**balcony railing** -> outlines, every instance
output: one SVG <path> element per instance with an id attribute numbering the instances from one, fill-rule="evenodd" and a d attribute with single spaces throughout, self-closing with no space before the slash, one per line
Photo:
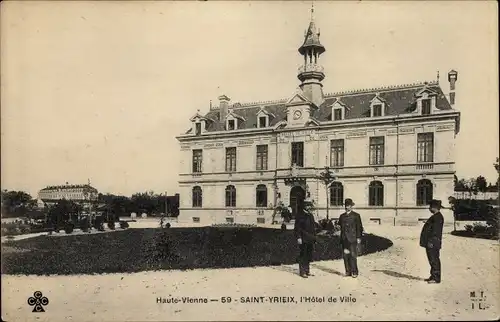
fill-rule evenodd
<path id="1" fill-rule="evenodd" d="M 431 162 L 431 164 L 417 164 L 416 166 L 416 170 L 431 170 L 435 167 L 434 166 Z"/>
<path id="2" fill-rule="evenodd" d="M 303 65 L 298 68 L 298 73 L 311 72 L 316 72 L 323 73 L 324 71 L 324 67 L 320 65 L 313 63 L 308 63 L 310 64 Z"/>

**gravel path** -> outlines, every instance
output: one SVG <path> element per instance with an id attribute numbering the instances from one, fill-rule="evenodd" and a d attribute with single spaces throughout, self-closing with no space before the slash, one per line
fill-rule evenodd
<path id="1" fill-rule="evenodd" d="M 358 258 L 360 276 L 356 279 L 342 277 L 343 261 L 327 261 L 314 263 L 312 269 L 314 276 L 307 280 L 299 278 L 293 265 L 270 267 L 211 270 L 147 272 L 132 274 L 120 274 L 89 276 L 2 276 L 2 319 L 9 321 L 50 321 L 73 320 L 77 321 L 148 320 L 382 320 L 481 320 L 498 318 L 500 310 L 499 253 L 499 242 L 445 235 L 442 253 L 443 279 L 440 285 L 429 285 L 421 280 L 429 275 L 429 270 L 424 250 L 418 246 L 419 227 L 366 226 L 369 232 L 391 239 L 395 245 L 388 250 Z M 32 313 L 26 301 L 37 289 L 50 300 L 45 313 Z M 261 303 L 242 303 L 240 297 L 281 297 L 294 296 L 297 303 L 272 303 L 268 300 Z M 157 298 L 170 299 L 184 297 L 218 299 L 220 302 L 198 303 L 157 303 Z M 477 301 L 473 309 L 470 294 L 473 290 L 479 297 L 481 290 L 485 297 L 480 309 Z M 326 298 L 324 303 L 299 303 L 301 296 Z M 339 302 L 342 296 L 356 298 L 355 302 Z M 221 303 L 221 297 L 232 297 L 231 303 Z M 328 303 L 329 297 L 338 301 Z"/>

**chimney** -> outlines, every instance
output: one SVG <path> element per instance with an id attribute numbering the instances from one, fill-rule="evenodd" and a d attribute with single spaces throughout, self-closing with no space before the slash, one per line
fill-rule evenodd
<path id="1" fill-rule="evenodd" d="M 457 79 L 458 74 L 457 71 L 453 70 L 451 70 L 448 74 L 448 79 L 450 83 L 450 87 L 449 100 L 451 105 L 454 106 L 455 104 L 455 86 Z"/>
<path id="2" fill-rule="evenodd" d="M 225 95 L 222 95 L 218 97 L 219 101 L 219 109 L 220 113 L 219 120 L 220 122 L 224 122 L 226 115 L 227 117 L 228 111 L 230 98 Z"/>

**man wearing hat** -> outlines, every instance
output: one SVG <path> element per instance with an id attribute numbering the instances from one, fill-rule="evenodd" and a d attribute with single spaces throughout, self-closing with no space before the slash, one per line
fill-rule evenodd
<path id="1" fill-rule="evenodd" d="M 420 238 L 420 246 L 425 248 L 428 260 L 431 267 L 430 273 L 430 277 L 425 280 L 430 284 L 441 283 L 441 272 L 440 251 L 442 244 L 442 234 L 444 222 L 444 218 L 440 211 L 442 207 L 440 200 L 432 199 L 429 204 L 429 210 L 432 214 L 423 226 Z"/>
<path id="2" fill-rule="evenodd" d="M 352 211 L 352 207 L 355 205 L 351 198 L 347 198 L 344 203 L 345 209 L 345 213 L 341 214 L 338 221 L 340 228 L 340 236 L 343 252 L 343 256 L 346 273 L 346 276 L 357 277 L 359 273 L 357 264 L 358 246 L 361 242 L 363 231 L 363 227 L 360 215 L 356 212 Z"/>
<path id="3" fill-rule="evenodd" d="M 299 245 L 299 275 L 304 278 L 311 276 L 310 271 L 310 262 L 312 261 L 313 247 L 316 240 L 316 225 L 313 213 L 312 214 L 313 204 L 312 199 L 306 198 L 304 201 L 304 209 L 296 215 L 294 228 L 295 236 Z"/>

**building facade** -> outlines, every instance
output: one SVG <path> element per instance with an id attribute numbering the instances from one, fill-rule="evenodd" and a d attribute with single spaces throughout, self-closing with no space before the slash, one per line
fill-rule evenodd
<path id="1" fill-rule="evenodd" d="M 448 73 L 449 91 L 445 94 L 437 81 L 324 94 L 322 82 L 325 77 L 319 58 L 325 51 L 312 18 L 303 43 L 298 50 L 303 60 L 303 65 L 298 68 L 299 89 L 287 99 L 249 103 L 234 103 L 225 95 L 219 96 L 219 106 L 212 106 L 206 114 L 199 111 L 190 119 L 191 127 L 187 132 L 177 137 L 181 149 L 180 192 L 180 220 L 205 224 L 225 222 L 264 224 L 271 223 L 277 204 L 291 205 L 293 214 L 298 212 L 307 193 L 315 201 L 318 219 L 326 216 L 327 208 L 331 218 L 338 218 L 343 208 L 344 198 L 352 198 L 365 221 L 395 224 L 411 224 L 428 217 L 428 200 L 439 197 L 444 202 L 453 194 L 455 166 L 455 138 L 459 130 L 460 114 L 455 108 L 455 87 L 457 72 L 453 70 Z M 327 187 L 319 177 L 328 166 L 334 181 Z"/>
<path id="2" fill-rule="evenodd" d="M 89 204 L 90 202 L 94 202 L 98 200 L 98 190 L 88 184 L 84 184 L 72 185 L 67 184 L 65 185 L 53 186 L 49 186 L 40 190 L 38 194 L 38 200 L 40 201 L 45 205 L 50 205 L 54 204 L 63 199 L 73 201 L 83 205 Z"/>

